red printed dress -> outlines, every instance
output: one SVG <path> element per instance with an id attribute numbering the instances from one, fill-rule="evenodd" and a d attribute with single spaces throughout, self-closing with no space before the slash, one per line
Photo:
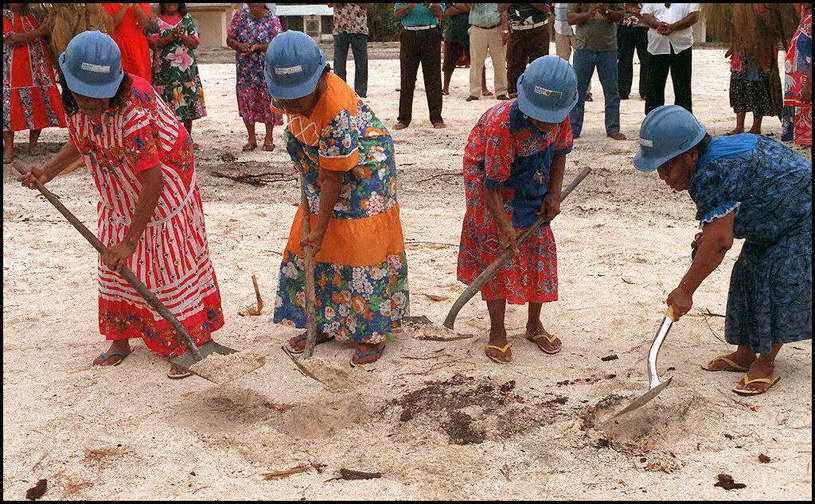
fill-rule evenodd
<path id="1" fill-rule="evenodd" d="M 152 217 L 140 239 L 135 252 L 126 264 L 186 328 L 197 345 L 203 344 L 224 322 L 218 285 L 209 256 L 202 204 L 196 180 L 191 139 L 173 112 L 144 79 L 128 73 L 133 83 L 121 108 L 109 109 L 100 119 L 92 119 L 80 111 L 67 117 L 70 137 L 81 153 L 99 191 L 98 216 L 99 239 L 108 247 L 121 242 L 135 214 L 135 208 L 142 186 L 137 173 L 158 165 L 162 168 L 164 187 Z M 110 340 L 142 337 L 149 348 L 162 356 L 184 354 L 184 348 L 171 326 L 117 273 L 108 269 L 99 259 L 99 331 Z"/>
<path id="2" fill-rule="evenodd" d="M 15 47 L 3 43 L 3 131 L 40 130 L 46 127 L 65 127 L 66 123 L 49 51 L 44 39 L 38 38 L 29 43 Z M 9 9 L 3 9 L 3 35 L 4 41 L 14 33 L 26 33 L 39 29 L 40 21 L 36 12 L 32 11 L 26 14 L 18 14 Z"/>
<path id="3" fill-rule="evenodd" d="M 468 285 L 499 256 L 498 226 L 486 205 L 485 187 L 498 189 L 508 219 L 519 235 L 534 222 L 548 188 L 551 167 L 554 156 L 567 154 L 572 148 L 572 133 L 568 117 L 548 134 L 543 134 L 528 121 L 514 100 L 501 103 L 486 111 L 471 132 L 465 150 L 463 171 L 466 199 L 466 211 L 463 224 L 458 261 L 458 279 Z M 548 302 L 557 300 L 557 262 L 555 240 L 548 222 L 542 226 L 520 247 L 520 251 L 482 288 L 482 298 L 487 301 L 502 299 L 514 304 L 530 302 Z"/>

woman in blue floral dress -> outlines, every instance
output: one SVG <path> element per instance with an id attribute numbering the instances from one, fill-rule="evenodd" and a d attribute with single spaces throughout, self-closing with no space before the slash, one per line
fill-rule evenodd
<path id="1" fill-rule="evenodd" d="M 287 31 L 269 49 L 267 73 L 282 79 L 309 66 L 302 58 L 295 67 L 275 60 L 275 46 L 296 48 L 303 54 L 319 55 L 320 63 L 315 66 L 316 82 L 307 88 L 313 90 L 299 99 L 274 99 L 273 106 L 287 114 L 286 147 L 296 169 L 304 175 L 311 232 L 307 237 L 302 235 L 303 208 L 298 208 L 281 264 L 273 322 L 300 328 L 306 327 L 303 248 L 310 245 L 315 251 L 316 316 L 317 344 L 337 338 L 354 342 L 356 348 L 351 360 L 352 365 L 369 364 L 379 359 L 393 330 L 408 313 L 409 300 L 406 257 L 398 202 L 393 140 L 387 129 L 368 106 L 357 97 L 353 89 L 329 69 L 317 44 L 302 32 Z M 304 351 L 306 337 L 304 333 L 289 339 L 289 352 L 300 353 Z"/>
<path id="2" fill-rule="evenodd" d="M 247 7 L 235 12 L 227 33 L 227 45 L 236 51 L 236 90 L 239 113 L 245 124 L 248 134 L 248 141 L 243 147 L 244 152 L 254 150 L 257 146 L 255 123 L 264 122 L 266 127 L 263 151 L 274 151 L 273 131 L 274 126 L 283 124 L 281 115 L 270 110 L 271 97 L 264 81 L 265 53 L 271 40 L 282 31 L 279 19 L 261 3 L 249 3 Z"/>
<path id="3" fill-rule="evenodd" d="M 745 373 L 732 391 L 744 395 L 753 395 L 765 392 L 780 379 L 774 368 L 774 360 L 783 344 L 812 339 L 812 163 L 780 143 L 760 135 L 740 134 L 711 139 L 692 114 L 677 106 L 664 106 L 653 110 L 644 120 L 640 134 L 642 148 L 633 161 L 642 172 L 658 169 L 659 177 L 675 191 L 687 190 L 697 207 L 696 217 L 703 227 L 691 246 L 697 251 L 692 265 L 676 289 L 669 294 L 667 301 L 679 318 L 691 309 L 693 294 L 702 282 L 720 263 L 736 238 L 745 240 L 731 277 L 725 324 L 725 341 L 738 346 L 735 352 L 714 358 L 702 368 L 709 371 L 731 371 Z"/>

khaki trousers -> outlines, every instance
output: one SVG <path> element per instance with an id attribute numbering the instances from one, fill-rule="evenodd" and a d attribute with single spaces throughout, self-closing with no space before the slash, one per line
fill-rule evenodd
<path id="1" fill-rule="evenodd" d="M 469 78 L 470 88 L 469 95 L 479 97 L 481 94 L 481 79 L 488 50 L 494 67 L 494 83 L 496 96 L 507 94 L 506 46 L 502 40 L 500 27 L 486 29 L 475 26 L 471 26 L 468 30 L 470 41 L 470 71 Z"/>

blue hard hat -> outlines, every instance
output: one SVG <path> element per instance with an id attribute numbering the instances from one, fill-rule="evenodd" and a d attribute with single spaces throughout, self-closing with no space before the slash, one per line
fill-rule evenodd
<path id="1" fill-rule="evenodd" d="M 266 53 L 264 74 L 268 89 L 272 97 L 279 99 L 294 99 L 303 97 L 313 92 L 326 64 L 325 56 L 314 40 L 304 32 L 289 30 L 276 36 L 269 45 Z"/>
<path id="2" fill-rule="evenodd" d="M 69 43 L 66 49 L 59 58 L 59 64 L 69 89 L 78 94 L 93 98 L 110 98 L 115 95 L 124 76 L 121 61 L 121 52 L 115 41 L 109 35 L 96 31 L 86 31 L 75 36 Z"/>
<path id="3" fill-rule="evenodd" d="M 706 134 L 706 129 L 698 121 L 692 113 L 679 105 L 662 105 L 649 112 L 643 121 L 640 130 L 640 150 L 635 154 L 634 165 L 637 170 L 645 172 L 652 172 L 669 160 L 687 151 L 699 143 Z"/>
<path id="4" fill-rule="evenodd" d="M 559 123 L 563 121 L 578 101 L 577 78 L 575 71 L 568 62 L 557 56 L 547 55 L 534 60 L 518 79 L 517 84 L 518 98 L 517 99 L 520 110 L 526 115 L 534 119 L 548 123 Z"/>

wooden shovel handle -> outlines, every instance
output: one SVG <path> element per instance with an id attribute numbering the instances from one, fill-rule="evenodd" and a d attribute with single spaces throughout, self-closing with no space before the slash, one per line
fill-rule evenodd
<path id="1" fill-rule="evenodd" d="M 122 266 L 119 274 L 127 280 L 134 288 L 177 332 L 180 336 L 185 348 L 193 354 L 197 360 L 201 360 L 202 356 L 184 327 L 177 319 L 128 267 Z M 46 198 L 86 239 L 102 256 L 108 250 L 100 240 L 59 201 L 58 197 L 43 186 L 38 180 L 34 180 L 36 187 Z M 13 166 L 20 174 L 25 175 L 27 171 L 20 162 L 15 162 Z"/>
<path id="2" fill-rule="evenodd" d="M 303 248 L 304 261 L 306 326 L 307 332 L 306 342 L 302 357 L 305 359 L 312 357 L 316 341 L 317 332 L 316 327 L 316 305 L 314 250 L 310 245 Z M 300 172 L 301 198 L 302 235 L 304 240 L 310 233 L 310 215 L 308 201 L 305 188 L 305 178 L 304 173 Z"/>
<path id="3" fill-rule="evenodd" d="M 460 310 L 495 274 L 506 262 L 513 254 L 512 248 L 506 249 L 478 276 L 456 300 L 450 310 L 443 324 L 447 329 L 453 329 L 455 320 Z M 561 201 L 563 201 L 591 171 L 591 167 L 586 167 L 578 173 L 574 180 L 561 192 Z M 546 221 L 544 216 L 540 215 L 533 223 L 516 241 L 518 248 Z"/>

